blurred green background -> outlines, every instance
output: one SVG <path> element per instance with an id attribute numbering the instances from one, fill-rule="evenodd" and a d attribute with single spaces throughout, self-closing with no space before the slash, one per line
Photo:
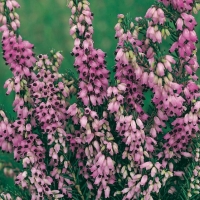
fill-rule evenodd
<path id="1" fill-rule="evenodd" d="M 56 50 L 63 50 L 64 60 L 60 71 L 63 72 L 67 69 L 73 69 L 73 58 L 70 53 L 74 43 L 69 34 L 69 27 L 68 22 L 71 12 L 66 6 L 67 2 L 66 0 L 40 0 L 36 1 L 18 0 L 22 8 L 17 10 L 20 16 L 21 25 L 20 32 L 24 40 L 28 40 L 35 45 L 35 52 L 37 55 L 41 53 L 44 54 L 49 52 L 52 48 Z M 91 9 L 94 13 L 94 39 L 96 48 L 100 48 L 107 53 L 108 70 L 109 68 L 111 70 L 114 65 L 114 53 L 117 42 L 114 38 L 115 30 L 114 32 L 114 27 L 117 21 L 117 14 L 121 13 L 125 14 L 130 13 L 134 18 L 138 16 L 144 16 L 147 9 L 155 2 L 152 0 L 102 0 L 98 1 L 94 0 L 90 0 L 91 5 Z M 4 109 L 12 116 L 14 116 L 12 109 L 12 104 L 14 97 L 13 93 L 9 96 L 4 95 L 6 91 L 3 87 L 5 81 L 13 75 L 10 73 L 8 66 L 5 65 L 1 56 L 0 58 L 0 105 L 3 105 Z M 3 183 L 11 183 L 9 178 L 2 177 L 2 173 L 0 171 L 0 189 Z M 7 158 L 9 154 L 0 154 L 0 160 L 10 159 L 11 157 Z M 198 26 L 196 30 L 197 34 L 200 35 L 200 26 Z M 197 22 L 200 21 L 200 14 L 197 15 Z M 200 47 L 200 43 L 198 43 L 198 48 Z M 200 53 L 198 53 L 199 57 L 200 62 Z"/>

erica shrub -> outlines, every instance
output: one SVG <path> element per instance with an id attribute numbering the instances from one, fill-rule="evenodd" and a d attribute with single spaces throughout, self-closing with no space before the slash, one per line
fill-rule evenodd
<path id="1" fill-rule="evenodd" d="M 14 159 L 22 163 L 23 169 L 15 170 L 14 177 L 17 191 L 4 190 L 1 194 L 2 199 L 32 200 L 49 199 L 117 199 L 121 200 L 136 199 L 146 200 L 161 199 L 199 199 L 200 165 L 199 155 L 200 87 L 197 83 L 198 78 L 196 72 L 199 67 L 196 54 L 198 38 L 194 29 L 197 23 L 193 15 L 200 11 L 200 2 L 193 0 L 158 0 L 148 9 L 144 18 L 136 17 L 134 21 L 130 15 L 119 14 L 117 23 L 115 27 L 115 37 L 118 41 L 115 52 L 114 80 L 110 80 L 110 72 L 106 67 L 106 53 L 96 48 L 93 39 L 93 27 L 92 23 L 94 16 L 90 9 L 90 3 L 85 0 L 71 0 L 67 3 L 72 15 L 69 20 L 70 31 L 74 44 L 71 54 L 75 59 L 74 66 L 78 73 L 78 78 L 69 71 L 63 74 L 58 71 L 63 59 L 61 52 L 53 50 L 48 54 L 34 55 L 34 45 L 23 39 L 19 32 L 20 23 L 19 16 L 15 11 L 21 6 L 14 0 L 1 0 L 0 5 L 0 19 L 1 25 L 3 58 L 12 72 L 13 76 L 5 82 L 6 94 L 15 93 L 13 108 L 17 115 L 15 120 L 9 119 L 3 110 L 0 110 L 0 147 L 3 152 L 13 153 Z M 164 49 L 162 44 L 165 39 L 170 49 Z"/>

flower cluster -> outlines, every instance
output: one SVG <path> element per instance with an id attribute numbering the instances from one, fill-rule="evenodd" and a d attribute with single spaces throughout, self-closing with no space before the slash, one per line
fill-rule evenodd
<path id="1" fill-rule="evenodd" d="M 13 121 L 8 118 L 4 111 L 0 109 L 0 145 L 2 152 L 13 153 L 15 160 L 22 163 L 22 169 L 13 171 L 4 169 L 5 175 L 14 176 L 15 183 L 19 188 L 27 191 L 26 197 L 11 191 L 0 191 L 0 198 L 8 200 L 14 199 L 21 200 L 29 199 L 33 200 L 50 199 L 101 199 L 105 198 L 151 200 L 164 197 L 171 199 L 189 199 L 199 194 L 199 178 L 200 174 L 199 151 L 200 143 L 199 138 L 200 108 L 200 88 L 197 82 L 198 78 L 196 72 L 199 67 L 196 54 L 197 35 L 194 29 L 197 23 L 192 14 L 200 10 L 200 4 L 193 0 L 180 1 L 168 0 L 159 0 L 147 10 L 145 17 L 136 17 L 135 21 L 128 15 L 119 14 L 117 23 L 115 27 L 115 37 L 118 41 L 115 53 L 115 85 L 109 86 L 109 72 L 106 68 L 106 53 L 94 47 L 92 22 L 94 15 L 90 9 L 90 3 L 86 0 L 69 0 L 68 5 L 71 11 L 70 23 L 70 34 L 74 40 L 74 46 L 71 53 L 75 58 L 74 66 L 78 73 L 78 81 L 69 73 L 59 73 L 59 68 L 63 59 L 61 52 L 53 50 L 48 54 L 40 54 L 36 57 L 34 51 L 34 45 L 27 41 L 23 40 L 19 33 L 20 24 L 18 14 L 14 11 L 21 6 L 14 0 L 1 0 L 0 5 L 0 21 L 1 25 L 3 57 L 14 76 L 7 80 L 4 86 L 7 90 L 7 95 L 14 91 L 15 97 L 13 104 L 13 109 L 18 117 Z M 172 40 L 167 54 L 162 49 L 163 39 Z"/>
<path id="2" fill-rule="evenodd" d="M 93 36 L 93 25 L 92 27 L 93 14 L 90 10 L 88 1 L 82 1 L 78 2 L 70 0 L 68 6 L 71 10 L 70 27 L 71 25 L 70 34 L 74 39 L 74 47 L 71 54 L 75 56 L 75 60 L 74 65 L 77 70 L 79 74 L 79 87 L 80 91 L 78 94 L 78 98 L 80 98 L 85 106 L 92 105 L 94 106 L 103 104 L 106 97 L 106 92 L 108 85 L 108 77 L 109 71 L 105 67 L 106 62 L 105 60 L 106 54 L 100 49 L 95 49 L 93 45 L 92 34 Z"/>

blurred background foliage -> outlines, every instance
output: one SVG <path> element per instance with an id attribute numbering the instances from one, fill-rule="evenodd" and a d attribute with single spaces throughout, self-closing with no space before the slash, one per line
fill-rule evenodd
<path id="1" fill-rule="evenodd" d="M 73 70 L 73 58 L 70 53 L 74 43 L 69 34 L 69 27 L 68 22 L 71 12 L 66 6 L 67 4 L 66 0 L 40 0 L 36 1 L 18 0 L 21 6 L 22 7 L 16 11 L 19 12 L 21 24 L 20 33 L 24 40 L 28 40 L 35 45 L 35 51 L 36 55 L 49 53 L 50 49 L 61 50 L 65 58 L 61 67 L 60 72 L 65 72 L 66 68 Z M 114 53 L 117 42 L 114 38 L 115 32 L 114 27 L 117 22 L 117 14 L 121 13 L 125 14 L 130 13 L 133 18 L 140 16 L 143 17 L 148 9 L 154 2 L 153 0 L 144 1 L 138 0 L 102 0 L 98 1 L 94 0 L 90 0 L 92 13 L 94 11 L 94 20 L 93 24 L 94 28 L 94 39 L 96 48 L 100 48 L 105 52 L 107 52 L 107 57 L 108 69 L 111 70 L 114 65 Z M 10 116 L 14 117 L 15 115 L 12 109 L 12 103 L 14 99 L 14 94 L 7 96 L 5 95 L 6 91 L 3 87 L 5 81 L 12 76 L 8 66 L 5 65 L 4 60 L 0 56 L 0 104 L 7 112 Z M 0 190 L 7 184 L 13 184 L 12 179 L 5 177 L 0 170 Z M 4 159 L 11 163 L 12 157 L 12 155 L 4 154 L 0 153 L 0 164 Z M 197 26 L 196 31 L 200 37 L 200 26 Z M 200 22 L 200 14 L 196 15 L 197 22 Z M 200 51 L 196 54 L 199 55 L 198 61 L 200 61 Z M 200 43 L 197 43 L 198 49 L 200 48 Z M 18 164 L 12 163 L 16 168 Z"/>

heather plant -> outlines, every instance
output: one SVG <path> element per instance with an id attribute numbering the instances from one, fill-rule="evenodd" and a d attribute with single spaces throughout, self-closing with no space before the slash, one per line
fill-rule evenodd
<path id="1" fill-rule="evenodd" d="M 197 23 L 193 15 L 200 11 L 200 2 L 193 0 L 178 1 L 172 0 L 158 0 L 148 9 L 144 18 L 136 17 L 134 21 L 130 15 L 119 14 L 117 23 L 115 27 L 117 43 L 115 54 L 115 80 L 110 80 L 110 72 L 106 67 L 106 53 L 95 47 L 93 39 L 93 28 L 92 23 L 94 15 L 90 9 L 90 3 L 85 0 L 71 0 L 67 3 L 72 15 L 69 20 L 70 31 L 74 44 L 71 54 L 75 58 L 74 65 L 79 77 L 74 76 L 69 70 L 63 74 L 58 71 L 64 57 L 60 51 L 51 50 L 49 54 L 40 54 L 36 56 L 34 52 L 34 45 L 23 39 L 19 32 L 20 23 L 19 16 L 15 11 L 21 6 L 14 0 L 1 0 L 0 5 L 0 20 L 1 24 L 3 57 L 14 76 L 6 81 L 4 86 L 7 90 L 7 95 L 14 91 L 13 109 L 17 116 L 14 120 L 10 119 L 3 110 L 0 110 L 0 147 L 3 152 L 12 153 L 15 160 L 22 164 L 22 168 L 14 169 L 11 164 L 0 164 L 7 176 L 13 176 L 16 186 L 15 191 L 5 187 L 1 193 L 1 199 L 33 200 L 46 199 L 117 199 L 121 200 L 136 199 L 146 200 L 157 199 L 199 199 L 200 165 L 199 151 L 200 146 L 199 135 L 200 107 L 198 78 L 196 72 L 199 67 L 196 54 L 198 38 L 194 29 Z M 168 49 L 163 47 L 163 42 L 168 43 Z"/>

